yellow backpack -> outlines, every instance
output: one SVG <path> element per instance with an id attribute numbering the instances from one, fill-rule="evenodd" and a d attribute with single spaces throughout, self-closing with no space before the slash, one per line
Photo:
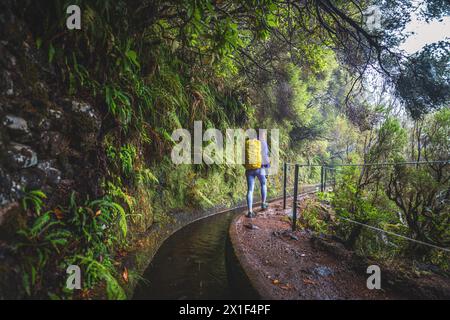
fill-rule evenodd
<path id="1" fill-rule="evenodd" d="M 261 168 L 262 163 L 261 148 L 261 142 L 257 139 L 250 139 L 246 141 L 245 148 L 245 168 L 248 170 L 257 169 Z"/>

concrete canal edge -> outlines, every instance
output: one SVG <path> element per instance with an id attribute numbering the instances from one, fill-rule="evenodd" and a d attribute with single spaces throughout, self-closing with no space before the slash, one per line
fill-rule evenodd
<path id="1" fill-rule="evenodd" d="M 239 215 L 234 218 L 229 227 L 229 241 L 230 245 L 227 248 L 231 257 L 236 259 L 235 263 L 229 265 L 233 265 L 241 270 L 232 270 L 231 274 L 240 279 L 236 281 L 235 278 L 233 282 L 241 283 L 245 281 L 251 285 L 249 291 L 253 291 L 259 299 L 266 300 L 274 300 L 268 293 L 269 291 L 270 281 L 265 282 L 261 280 L 265 278 L 263 277 L 252 266 L 245 252 L 245 245 L 241 241 L 237 227 L 243 223 L 244 215 Z"/>

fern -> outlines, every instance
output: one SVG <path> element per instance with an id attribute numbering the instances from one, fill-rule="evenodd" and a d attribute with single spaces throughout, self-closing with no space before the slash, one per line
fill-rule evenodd
<path id="1" fill-rule="evenodd" d="M 117 280 L 114 276 L 114 269 L 110 266 L 106 266 L 105 264 L 101 263 L 90 257 L 86 256 L 76 255 L 75 259 L 80 265 L 85 267 L 85 276 L 89 287 L 91 287 L 101 280 L 105 281 L 106 285 L 106 291 L 108 299 L 121 300 L 126 299 L 126 295 L 123 289 L 120 285 Z"/>
<path id="2" fill-rule="evenodd" d="M 123 173 L 128 176 L 131 176 L 134 171 L 134 161 L 136 157 L 137 152 L 135 147 L 130 144 L 126 144 L 128 145 L 125 145 L 121 148 L 119 156 L 121 163 Z"/>
<path id="3" fill-rule="evenodd" d="M 26 192 L 21 201 L 22 202 L 22 206 L 24 210 L 28 210 L 30 208 L 30 204 L 33 206 L 35 211 L 37 215 L 40 215 L 43 205 L 43 199 L 47 198 L 46 194 L 43 191 L 39 190 L 31 190 L 33 191 Z"/>
<path id="4" fill-rule="evenodd" d="M 22 285 L 27 295 L 30 296 L 34 293 L 36 284 L 44 278 L 44 272 L 47 265 L 53 252 L 59 252 L 61 247 L 64 247 L 68 242 L 71 236 L 70 231 L 59 229 L 64 226 L 61 222 L 53 220 L 51 212 L 47 212 L 37 218 L 29 228 L 22 229 L 17 232 L 20 241 L 14 245 L 14 250 L 22 260 L 20 266 L 22 270 Z"/>
<path id="5" fill-rule="evenodd" d="M 145 185 L 149 185 L 153 183 L 159 183 L 158 179 L 156 177 L 152 172 L 150 169 L 146 168 L 137 172 L 136 177 L 137 182 L 140 184 Z"/>
<path id="6" fill-rule="evenodd" d="M 105 198 L 91 202 L 90 205 L 92 207 L 98 206 L 102 212 L 109 213 L 118 220 L 120 229 L 123 235 L 123 237 L 126 237 L 127 233 L 127 224 L 126 215 L 125 211 L 122 206 L 112 201 L 111 201 L 109 197 L 105 197 Z"/>

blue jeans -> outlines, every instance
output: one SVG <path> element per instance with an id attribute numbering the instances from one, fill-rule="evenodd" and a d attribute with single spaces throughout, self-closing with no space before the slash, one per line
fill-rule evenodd
<path id="1" fill-rule="evenodd" d="M 261 169 L 246 170 L 247 186 L 247 198 L 248 212 L 252 211 L 253 205 L 253 194 L 255 182 L 255 181 L 256 176 L 259 180 L 261 185 L 261 199 L 264 204 L 266 201 L 267 192 L 266 177 L 266 173 L 264 168 L 259 168 Z"/>

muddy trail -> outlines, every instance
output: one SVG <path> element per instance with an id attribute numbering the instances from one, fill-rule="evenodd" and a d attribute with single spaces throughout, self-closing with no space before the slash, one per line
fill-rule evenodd
<path id="1" fill-rule="evenodd" d="M 312 233 L 307 230 L 290 231 L 291 225 L 287 217 L 291 209 L 283 210 L 282 203 L 279 201 L 271 204 L 269 210 L 259 212 L 256 218 L 252 219 L 241 217 L 237 220 L 235 225 L 238 242 L 241 258 L 246 260 L 246 269 L 250 271 L 252 280 L 263 292 L 264 298 L 275 299 L 315 299 L 319 300 L 352 299 L 398 299 L 402 297 L 395 293 L 382 290 L 369 290 L 366 285 L 368 275 L 362 269 L 358 274 L 344 257 L 339 258 L 330 253 L 317 247 L 314 243 Z"/>
<path id="2" fill-rule="evenodd" d="M 308 229 L 291 232 L 291 222 L 288 217 L 293 209 L 289 208 L 284 210 L 282 200 L 271 203 L 269 210 L 259 211 L 256 218 L 250 219 L 243 216 L 238 217 L 231 223 L 230 234 L 234 249 L 252 284 L 264 299 L 313 300 L 380 300 L 403 299 L 450 299 L 450 284 L 448 278 L 435 274 L 416 276 L 401 269 L 392 268 L 375 261 L 370 261 L 344 248 L 342 244 L 329 237 L 315 235 Z M 368 289 L 367 280 L 370 275 L 367 271 L 367 267 L 374 264 L 381 266 L 381 289 Z M 299 202 L 310 195 L 303 195 L 299 198 Z"/>

